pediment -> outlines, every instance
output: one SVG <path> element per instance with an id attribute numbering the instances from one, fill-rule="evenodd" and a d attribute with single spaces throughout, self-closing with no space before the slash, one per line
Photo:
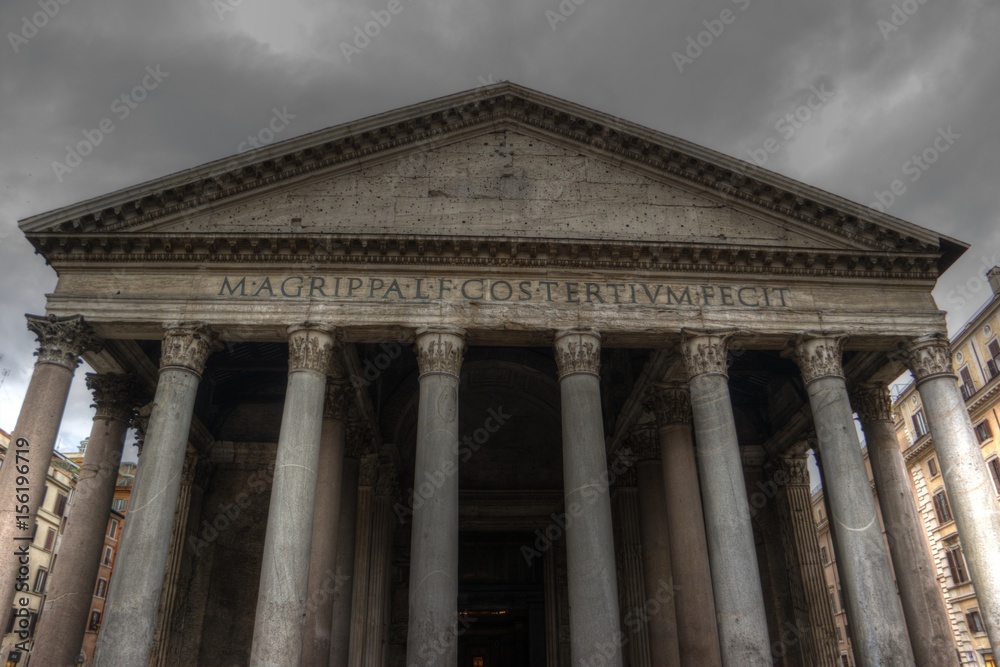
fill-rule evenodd
<path id="1" fill-rule="evenodd" d="M 379 239 L 472 239 L 558 243 L 651 244 L 704 247 L 712 254 L 732 248 L 753 254 L 754 250 L 824 252 L 838 261 L 836 253 L 855 253 L 850 266 L 866 261 L 858 252 L 876 257 L 894 255 L 885 267 L 892 270 L 906 254 L 923 270 L 942 270 L 965 250 L 964 244 L 781 176 L 675 138 L 508 83 L 501 83 L 310 134 L 22 221 L 23 231 L 45 258 L 104 247 L 106 252 L 184 246 L 190 254 L 205 237 L 225 237 L 233 253 L 250 238 L 268 239 L 273 251 L 290 239 L 296 253 L 301 238 L 310 249 L 333 236 L 366 245 Z M 213 240 L 205 253 L 218 252 Z"/>

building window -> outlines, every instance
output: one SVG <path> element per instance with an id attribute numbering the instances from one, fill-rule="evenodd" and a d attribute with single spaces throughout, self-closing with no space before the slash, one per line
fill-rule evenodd
<path id="1" fill-rule="evenodd" d="M 828 555 L 826 546 L 821 546 L 820 549 L 821 561 L 823 565 L 828 564 Z"/>
<path id="2" fill-rule="evenodd" d="M 967 366 L 960 369 L 961 391 L 963 398 L 967 400 L 975 394 L 976 390 L 968 367 Z"/>
<path id="3" fill-rule="evenodd" d="M 47 576 L 48 572 L 44 569 L 39 569 L 36 574 L 36 577 L 33 589 L 34 593 L 44 593 L 47 580 Z"/>
<path id="4" fill-rule="evenodd" d="M 127 499 L 123 498 L 113 499 L 112 505 L 112 509 L 120 512 L 124 512 L 127 507 Z"/>
<path id="5" fill-rule="evenodd" d="M 927 434 L 928 430 L 927 424 L 922 409 L 918 409 L 912 416 L 912 421 L 915 434 L 915 439 L 918 440 Z"/>
<path id="6" fill-rule="evenodd" d="M 980 613 L 978 609 L 974 609 L 965 614 L 969 630 L 972 634 L 981 634 L 985 633 L 985 629 L 983 623 Z"/>
<path id="7" fill-rule="evenodd" d="M 1000 459 L 994 457 L 987 462 L 991 473 L 996 492 L 1000 495 Z"/>
<path id="8" fill-rule="evenodd" d="M 997 667 L 996 663 L 993 658 L 993 654 L 984 655 L 985 667 Z"/>
<path id="9" fill-rule="evenodd" d="M 977 439 L 980 444 L 992 439 L 992 431 L 988 421 L 984 420 L 974 426 Z"/>
<path id="10" fill-rule="evenodd" d="M 47 551 L 51 551 L 54 545 L 56 535 L 56 531 L 52 528 L 48 528 L 48 532 L 47 532 L 44 545 L 44 549 Z"/>
<path id="11" fill-rule="evenodd" d="M 939 475 L 939 471 L 937 462 L 935 457 L 928 458 L 927 465 L 928 471 L 931 478 L 935 478 Z"/>
<path id="12" fill-rule="evenodd" d="M 100 628 L 101 620 L 101 613 L 98 609 L 93 609 L 91 613 L 90 618 L 89 629 L 92 631 L 96 631 Z"/>
<path id="13" fill-rule="evenodd" d="M 9 616 L 8 624 L 5 635 L 14 632 L 14 625 L 18 618 L 15 614 L 18 611 L 17 608 L 13 608 Z M 29 634 L 33 633 L 34 628 L 37 620 L 37 612 L 29 612 L 28 621 L 28 626 L 27 630 Z"/>
<path id="14" fill-rule="evenodd" d="M 960 545 L 957 544 L 947 547 L 946 552 L 947 562 L 954 584 L 958 584 L 965 583 L 969 581 L 964 555 Z"/>
<path id="15" fill-rule="evenodd" d="M 949 502 L 945 490 L 942 489 L 935 493 L 933 497 L 934 505 L 939 524 L 944 524 L 953 520 Z"/>
<path id="16" fill-rule="evenodd" d="M 988 356 L 987 365 L 992 377 L 993 378 L 1000 374 L 1000 342 L 996 339 L 992 340 L 987 344 Z"/>
<path id="17" fill-rule="evenodd" d="M 61 517 L 63 516 L 65 511 L 67 500 L 67 496 L 62 493 L 58 494 L 54 505 L 53 512 L 56 516 Z"/>
<path id="18" fill-rule="evenodd" d="M 107 532 L 107 537 L 112 539 L 116 539 L 119 523 L 117 519 L 110 519 Z"/>
<path id="19" fill-rule="evenodd" d="M 835 591 L 831 588 L 829 591 L 829 597 L 832 611 L 836 615 L 838 609 L 836 603 Z"/>
<path id="20" fill-rule="evenodd" d="M 108 584 L 108 580 L 103 578 L 99 578 L 96 587 L 94 595 L 99 598 L 105 598 Z"/>
<path id="21" fill-rule="evenodd" d="M 102 561 L 102 565 L 111 567 L 112 562 L 113 551 L 111 546 L 105 546 L 104 549 Z"/>

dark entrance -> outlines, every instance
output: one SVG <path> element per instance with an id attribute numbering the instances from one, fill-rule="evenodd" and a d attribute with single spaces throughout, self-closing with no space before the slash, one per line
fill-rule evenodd
<path id="1" fill-rule="evenodd" d="M 460 538 L 459 572 L 459 667 L 545 667 L 545 628 L 543 574 L 538 558 L 530 565 L 522 555 L 521 548 L 533 540 L 530 534 L 506 533 L 463 533 Z"/>

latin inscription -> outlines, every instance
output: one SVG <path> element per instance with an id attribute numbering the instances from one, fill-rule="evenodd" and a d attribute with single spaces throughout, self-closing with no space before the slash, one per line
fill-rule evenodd
<path id="1" fill-rule="evenodd" d="M 537 303 L 654 305 L 677 306 L 727 306 L 749 308 L 786 308 L 790 306 L 790 288 L 785 287 L 724 284 L 681 285 L 650 282 L 620 282 L 555 281 L 531 279 L 517 280 L 477 278 L 359 277 L 297 275 L 273 277 L 244 275 L 223 277 L 217 296 L 286 299 L 324 299 L 342 301 L 440 301 L 533 302 Z"/>

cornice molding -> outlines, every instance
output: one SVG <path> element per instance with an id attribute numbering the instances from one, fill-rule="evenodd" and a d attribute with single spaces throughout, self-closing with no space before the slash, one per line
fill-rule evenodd
<path id="1" fill-rule="evenodd" d="M 654 176 L 658 175 L 774 215 L 803 223 L 832 237 L 838 237 L 874 251 L 945 252 L 938 234 L 703 147 L 513 84 L 501 83 L 334 127 L 280 143 L 249 154 L 234 156 L 23 221 L 20 226 L 31 240 L 44 231 L 100 233 L 119 232 L 173 217 L 184 217 L 224 200 L 324 171 L 333 172 L 338 166 L 383 161 L 412 150 L 423 150 L 471 135 L 481 129 L 513 129 L 566 142 L 579 149 Z"/>

